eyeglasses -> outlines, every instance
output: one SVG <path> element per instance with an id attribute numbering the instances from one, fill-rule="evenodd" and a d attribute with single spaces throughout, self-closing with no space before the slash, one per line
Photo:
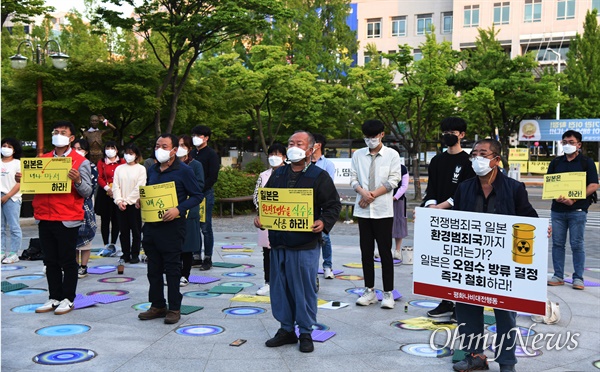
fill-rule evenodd
<path id="1" fill-rule="evenodd" d="M 491 156 L 491 158 L 490 159 L 496 156 L 496 154 L 492 152 L 484 151 L 479 152 L 473 151 L 472 151 L 470 155 L 470 158 L 473 159 L 477 157 L 482 157 L 487 158 Z"/>
<path id="2" fill-rule="evenodd" d="M 577 145 L 579 142 L 575 140 L 572 140 L 568 141 L 564 140 L 560 142 L 563 144 L 561 145 L 568 145 L 566 144 L 573 145 Z"/>
<path id="3" fill-rule="evenodd" d="M 60 130 L 62 131 L 56 130 L 54 130 L 50 133 L 53 135 L 57 135 L 70 136 L 69 132 L 66 130 Z"/>

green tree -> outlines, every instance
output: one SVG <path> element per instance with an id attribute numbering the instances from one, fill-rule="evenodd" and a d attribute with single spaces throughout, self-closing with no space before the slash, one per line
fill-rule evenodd
<path id="1" fill-rule="evenodd" d="M 165 132 L 170 133 L 174 126 L 177 114 L 178 102 L 193 65 L 200 55 L 217 47 L 228 40 L 238 39 L 243 35 L 251 34 L 269 27 L 268 19 L 279 15 L 283 10 L 281 3 L 274 0 L 244 0 L 223 2 L 214 0 L 201 2 L 190 0 L 177 1 L 157 0 L 143 0 L 141 3 L 133 0 L 102 0 L 104 4 L 109 1 L 118 5 L 126 3 L 134 7 L 135 18 L 122 17 L 122 13 L 99 7 L 97 12 L 101 18 L 111 26 L 129 29 L 135 28 L 137 34 L 143 37 L 164 70 L 163 80 L 156 90 L 156 99 L 168 99 L 168 118 Z M 155 115 L 155 130 L 157 134 L 162 132 L 161 121 L 161 110 L 156 110 Z M 101 20 L 97 19 L 96 24 Z"/>
<path id="2" fill-rule="evenodd" d="M 3 0 L 1 3 L 1 25 L 3 26 L 8 17 L 12 15 L 12 22 L 15 23 L 19 22 L 28 23 L 30 22 L 30 18 L 46 13 L 54 11 L 54 7 L 49 6 L 45 6 L 45 0 Z"/>
<path id="3" fill-rule="evenodd" d="M 564 72 L 567 78 L 567 83 L 565 90 L 570 100 L 561 108 L 565 117 L 576 118 L 600 118 L 600 27 L 597 20 L 597 10 L 595 9 L 591 12 L 587 12 L 585 20 L 583 34 L 578 33 L 572 41 L 567 56 L 567 64 Z"/>

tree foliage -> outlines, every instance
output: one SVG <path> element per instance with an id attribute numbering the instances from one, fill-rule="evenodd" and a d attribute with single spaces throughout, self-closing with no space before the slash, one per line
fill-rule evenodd
<path id="1" fill-rule="evenodd" d="M 45 5 L 45 0 L 3 0 L 1 3 L 1 25 L 3 26 L 8 17 L 12 15 L 12 22 L 15 23 L 21 22 L 25 23 L 29 23 L 30 19 L 35 16 L 54 11 L 54 7 L 48 6 Z"/>

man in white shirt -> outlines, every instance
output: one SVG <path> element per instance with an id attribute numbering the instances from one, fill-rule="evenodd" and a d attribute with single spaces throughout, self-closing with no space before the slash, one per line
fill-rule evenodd
<path id="1" fill-rule="evenodd" d="M 378 120 L 366 120 L 362 126 L 362 130 L 367 147 L 358 150 L 353 154 L 351 164 L 351 186 L 357 192 L 357 196 L 353 215 L 358 218 L 362 266 L 365 280 L 365 290 L 363 294 L 357 301 L 357 305 L 366 306 L 378 302 L 374 289 L 374 251 L 376 240 L 381 258 L 383 286 L 384 293 L 381 308 L 390 309 L 394 308 L 393 287 L 393 264 L 392 251 L 393 201 L 392 192 L 401 179 L 401 165 L 398 153 L 394 150 L 383 145 L 382 140 L 384 136 L 384 124 Z"/>

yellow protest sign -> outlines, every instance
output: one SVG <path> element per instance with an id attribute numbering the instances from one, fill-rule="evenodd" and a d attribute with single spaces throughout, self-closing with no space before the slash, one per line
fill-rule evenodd
<path id="1" fill-rule="evenodd" d="M 509 148 L 509 156 L 508 158 L 509 162 L 518 161 L 527 161 L 529 158 L 529 150 L 526 148 Z"/>
<path id="2" fill-rule="evenodd" d="M 200 204 L 199 207 L 199 216 L 200 214 L 199 221 L 202 222 L 206 222 L 206 199 L 204 198 Z"/>
<path id="3" fill-rule="evenodd" d="M 548 170 L 548 167 L 550 163 L 549 161 L 529 161 L 528 164 L 528 172 L 534 174 L 546 174 Z"/>
<path id="4" fill-rule="evenodd" d="M 259 188 L 258 196 L 260 220 L 264 228 L 271 230 L 299 231 L 310 232 L 314 217 L 313 204 L 313 190 L 309 189 Z"/>
<path id="5" fill-rule="evenodd" d="M 169 209 L 177 206 L 178 202 L 176 191 L 175 182 L 173 181 L 164 183 L 140 187 L 140 196 L 141 216 L 143 222 L 160 222 L 165 212 Z"/>
<path id="6" fill-rule="evenodd" d="M 42 158 L 21 158 L 22 170 L 22 174 L 20 190 L 22 194 L 48 194 L 71 193 L 71 181 L 68 177 L 68 173 L 72 166 L 72 159 L 69 157 L 47 157 Z"/>
<path id="7" fill-rule="evenodd" d="M 586 199 L 586 172 L 567 172 L 565 173 L 560 173 L 548 174 L 544 176 L 542 199 L 555 199 L 561 196 L 572 199 Z"/>

